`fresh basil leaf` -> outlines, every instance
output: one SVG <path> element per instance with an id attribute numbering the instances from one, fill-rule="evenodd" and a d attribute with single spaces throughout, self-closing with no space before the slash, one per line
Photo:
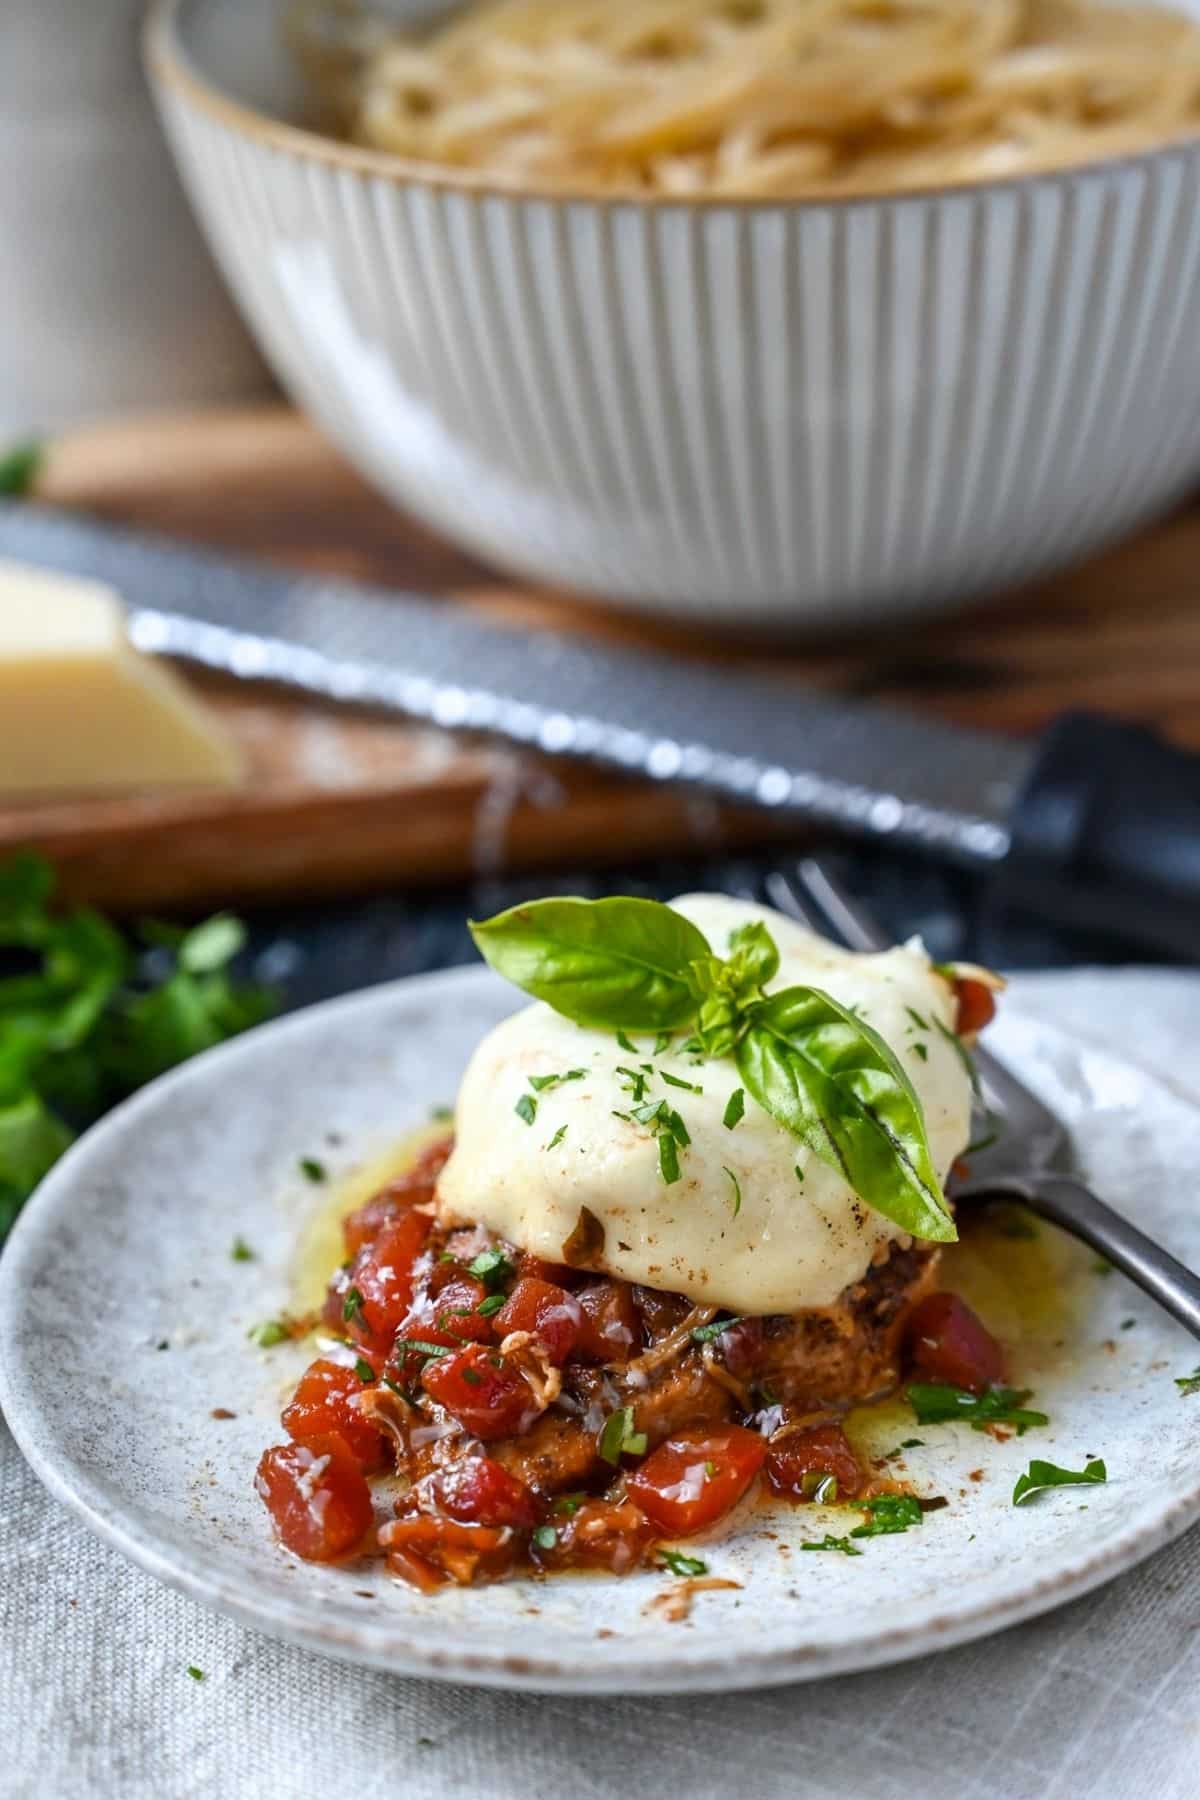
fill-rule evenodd
<path id="1" fill-rule="evenodd" d="M 686 1024 L 695 1013 L 695 998 L 688 979 L 689 965 L 710 953 L 707 942 L 696 926 L 665 904 L 636 897 L 614 897 L 593 901 L 575 898 L 551 898 L 521 905 L 469 927 L 484 960 L 517 986 L 581 1026 L 615 1030 L 658 1031 Z"/>
<path id="2" fill-rule="evenodd" d="M 661 1179 L 668 1185 L 677 1183 L 681 1177 L 676 1140 L 669 1131 L 661 1131 L 658 1135 L 659 1157 Z"/>
<path id="3" fill-rule="evenodd" d="M 728 942 L 732 979 L 740 989 L 759 990 L 778 973 L 780 959 L 778 950 L 764 921 L 756 920 L 737 928 L 730 934 Z"/>
<path id="4" fill-rule="evenodd" d="M 606 1420 L 601 1432 L 598 1445 L 599 1454 L 603 1460 L 615 1466 L 625 1454 L 636 1456 L 643 1455 L 647 1448 L 647 1435 L 643 1432 L 635 1432 L 633 1407 L 626 1406 L 613 1412 Z"/>
<path id="5" fill-rule="evenodd" d="M 739 1124 L 744 1116 L 745 1106 L 745 1090 L 739 1086 L 732 1093 L 726 1105 L 723 1116 L 723 1124 L 726 1129 L 732 1130 Z"/>
<path id="6" fill-rule="evenodd" d="M 762 1107 L 836 1170 L 863 1201 L 911 1234 L 931 1241 L 954 1241 L 957 1235 L 932 1163 L 920 1101 L 894 1053 L 876 1031 L 818 988 L 789 988 L 755 1005 L 737 1052 L 737 1068 L 746 1087 Z"/>
<path id="7" fill-rule="evenodd" d="M 1173 1378 L 1181 1397 L 1186 1397 L 1200 1392 L 1200 1365 L 1187 1377 Z"/>
<path id="8" fill-rule="evenodd" d="M 990 1423 L 1015 1425 L 1019 1436 L 1028 1428 L 1049 1424 L 1048 1416 L 1041 1412 L 1025 1408 L 1024 1403 L 1030 1396 L 1029 1390 L 1013 1390 L 1001 1387 L 990 1388 L 979 1394 L 944 1383 L 910 1383 L 904 1390 L 905 1397 L 913 1408 L 918 1423 L 923 1425 L 953 1421 L 970 1423 L 976 1430 L 985 1430 Z"/>
<path id="9" fill-rule="evenodd" d="M 514 1108 L 516 1115 L 528 1126 L 532 1126 L 536 1118 L 537 1102 L 532 1095 L 522 1093 Z"/>
<path id="10" fill-rule="evenodd" d="M 1082 1471 L 1074 1471 L 1062 1468 L 1044 1460 L 1032 1459 L 1028 1471 L 1019 1477 L 1014 1487 L 1012 1499 L 1013 1506 L 1024 1504 L 1036 1495 L 1053 1487 L 1105 1483 L 1107 1479 L 1106 1466 L 1102 1459 L 1089 1460 Z"/>
<path id="11" fill-rule="evenodd" d="M 468 1266 L 468 1272 L 483 1282 L 488 1289 L 501 1288 L 516 1272 L 514 1266 L 502 1251 L 495 1247 L 478 1254 Z"/>

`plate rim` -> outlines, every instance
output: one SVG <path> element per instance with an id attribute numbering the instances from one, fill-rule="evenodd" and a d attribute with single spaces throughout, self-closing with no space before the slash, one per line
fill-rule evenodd
<path id="1" fill-rule="evenodd" d="M 871 1638 L 836 1644 L 795 1643 L 722 1660 L 638 1654 L 633 1637 L 622 1640 L 622 1662 L 592 1666 L 576 1655 L 437 1649 L 421 1623 L 391 1615 L 336 1627 L 307 1601 L 270 1593 L 248 1600 L 209 1553 L 181 1546 L 145 1528 L 145 1515 L 91 1475 L 46 1420 L 31 1391 L 23 1395 L 16 1381 L 15 1329 L 29 1290 L 21 1270 L 55 1220 L 57 1199 L 74 1185 L 75 1171 L 124 1126 L 169 1102 L 176 1089 L 204 1078 L 212 1068 L 256 1055 L 263 1038 L 320 1029 L 322 1021 L 388 1005 L 417 989 L 500 985 L 492 971 L 467 965 L 401 978 L 311 1005 L 211 1049 L 138 1091 L 83 1134 L 53 1169 L 23 1209 L 0 1260 L 0 1407 L 19 1450 L 47 1491 L 125 1559 L 180 1593 L 257 1631 L 346 1662 L 413 1676 L 491 1687 L 564 1694 L 674 1693 L 741 1690 L 867 1670 L 946 1650 L 1039 1616 L 1114 1579 L 1181 1535 L 1200 1515 L 1200 1467 L 1188 1492 L 1177 1493 L 1154 1517 L 1065 1562 L 1008 1598 L 985 1597 L 933 1610 L 928 1618 L 887 1628 Z M 1196 1098 L 1132 1058 L 1034 1015 L 1026 1015 L 1037 1028 L 1130 1065 L 1200 1116 Z"/>

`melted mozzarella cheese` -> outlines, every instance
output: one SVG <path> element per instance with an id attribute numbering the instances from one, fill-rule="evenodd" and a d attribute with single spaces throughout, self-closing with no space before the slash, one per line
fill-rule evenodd
<path id="1" fill-rule="evenodd" d="M 746 1097 L 745 1116 L 732 1131 L 723 1122 L 726 1105 L 740 1081 L 733 1059 L 694 1059 L 682 1053 L 683 1033 L 663 1056 L 652 1056 L 653 1037 L 639 1038 L 636 1058 L 618 1045 L 613 1034 L 581 1029 L 538 1002 L 516 1013 L 484 1037 L 468 1066 L 458 1095 L 455 1149 L 439 1181 L 438 1198 L 444 1219 L 480 1222 L 520 1247 L 549 1261 L 562 1261 L 562 1247 L 586 1207 L 604 1227 L 604 1250 L 594 1264 L 615 1275 L 745 1314 L 790 1312 L 831 1303 L 905 1232 L 859 1200 L 842 1177 Z M 701 929 L 716 954 L 725 955 L 731 931 L 753 919 L 764 919 L 780 951 L 780 968 L 769 990 L 802 984 L 823 988 L 874 1026 L 901 1059 L 923 1106 L 933 1161 L 942 1179 L 968 1142 L 971 1088 L 955 1045 L 933 1022 L 953 1032 L 954 995 L 918 943 L 870 956 L 846 952 L 775 912 L 720 896 L 695 894 L 672 903 Z M 647 1099 L 666 1098 L 684 1120 L 692 1144 L 679 1152 L 681 1180 L 669 1185 L 660 1177 L 658 1143 L 650 1130 L 613 1116 L 630 1110 L 629 1078 L 619 1068 L 644 1062 L 702 1089 L 698 1094 L 647 1077 Z M 533 1094 L 528 1078 L 575 1070 L 585 1075 Z M 536 1118 L 527 1125 L 515 1110 L 523 1094 L 537 1099 Z M 735 1218 L 731 1171 L 743 1197 Z"/>

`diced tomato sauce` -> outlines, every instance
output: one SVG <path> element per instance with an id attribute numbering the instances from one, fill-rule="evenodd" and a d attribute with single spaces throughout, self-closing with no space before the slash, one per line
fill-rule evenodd
<path id="1" fill-rule="evenodd" d="M 344 1555 L 359 1543 L 374 1520 L 370 1491 L 357 1462 L 340 1436 L 329 1434 L 273 1447 L 264 1452 L 257 1469 L 256 1488 L 272 1517 L 280 1542 L 296 1555 L 311 1561 L 331 1561 Z"/>
<path id="2" fill-rule="evenodd" d="M 386 1550 L 389 1570 L 427 1593 L 449 1582 L 466 1586 L 479 1577 L 493 1579 L 509 1571 L 520 1542 L 510 1530 L 424 1515 L 390 1521 L 380 1529 L 379 1541 Z"/>
<path id="3" fill-rule="evenodd" d="M 579 1274 L 564 1264 L 547 1261 L 527 1252 L 521 1252 L 517 1258 L 518 1275 L 527 1276 L 550 1283 L 569 1290 L 576 1286 L 580 1279 Z"/>
<path id="4" fill-rule="evenodd" d="M 421 1379 L 426 1393 L 461 1423 L 468 1432 L 484 1441 L 510 1436 L 526 1428 L 542 1409 L 519 1371 L 495 1353 L 480 1346 L 472 1346 L 426 1362 Z"/>
<path id="5" fill-rule="evenodd" d="M 363 1205 L 346 1216 L 341 1227 L 347 1255 L 352 1258 L 363 1246 L 377 1236 L 383 1225 L 400 1212 L 418 1204 L 428 1204 L 433 1198 L 436 1179 L 449 1156 L 453 1140 L 447 1136 L 428 1147 L 409 1170 L 399 1176 Z"/>
<path id="6" fill-rule="evenodd" d="M 671 1536 L 688 1536 L 715 1523 L 741 1499 L 764 1464 L 766 1445 L 761 1435 L 745 1427 L 731 1425 L 715 1431 L 699 1428 L 680 1432 L 665 1440 L 628 1478 L 629 1495 L 655 1524 Z"/>
<path id="7" fill-rule="evenodd" d="M 574 1354 L 586 1360 L 603 1363 L 619 1363 L 628 1361 L 638 1352 L 641 1340 L 640 1321 L 629 1285 L 623 1282 L 603 1280 L 579 1289 L 575 1295 L 583 1315 Z"/>
<path id="8" fill-rule="evenodd" d="M 343 1292 L 343 1329 L 357 1342 L 386 1349 L 409 1308 L 413 1289 L 413 1265 L 431 1229 L 431 1219 L 423 1213 L 407 1211 L 386 1222 L 377 1237 L 358 1252 L 347 1274 Z"/>
<path id="9" fill-rule="evenodd" d="M 970 1036 L 982 1030 L 995 1017 L 996 1007 L 994 993 L 988 985 L 980 981 L 965 977 L 955 979 L 954 987 L 957 1009 L 955 1030 L 959 1036 Z"/>
<path id="10" fill-rule="evenodd" d="M 639 1507 L 631 1501 L 587 1500 L 580 1502 L 570 1514 L 555 1510 L 551 1522 L 555 1534 L 553 1543 L 542 1544 L 535 1540 L 532 1552 L 535 1561 L 548 1567 L 580 1567 L 606 1570 L 615 1574 L 627 1573 L 641 1562 L 654 1536 L 653 1527 Z"/>
<path id="11" fill-rule="evenodd" d="M 490 1457 L 472 1456 L 463 1461 L 438 1470 L 429 1478 L 426 1493 L 435 1511 L 459 1521 L 497 1527 L 533 1528 L 539 1520 L 535 1498 L 527 1485 Z"/>
<path id="12" fill-rule="evenodd" d="M 926 1298 L 913 1310 L 906 1332 L 907 1347 L 913 1370 L 931 1379 L 978 1392 L 1004 1378 L 1004 1356 L 1000 1345 L 969 1306 L 955 1294 L 941 1291 Z"/>
<path id="13" fill-rule="evenodd" d="M 790 1434 L 767 1448 L 765 1467 L 767 1481 L 775 1492 L 794 1500 L 812 1500 L 815 1496 L 815 1484 L 823 1477 L 832 1476 L 837 1482 L 836 1493 L 826 1497 L 845 1500 L 858 1494 L 862 1481 L 862 1472 L 852 1448 L 841 1427 L 835 1424 L 824 1424 Z"/>
<path id="14" fill-rule="evenodd" d="M 297 1441 L 312 1439 L 335 1433 L 342 1439 L 364 1473 L 376 1472 L 386 1466 L 390 1460 L 385 1439 L 365 1418 L 357 1402 L 365 1384 L 356 1370 L 325 1359 L 316 1359 L 303 1374 L 289 1403 L 282 1413 L 282 1424 L 290 1436 Z"/>
<path id="15" fill-rule="evenodd" d="M 504 1305 L 495 1315 L 494 1325 L 496 1337 L 501 1340 L 512 1332 L 529 1332 L 543 1345 L 550 1360 L 559 1365 L 565 1362 L 575 1345 L 583 1324 L 583 1312 L 579 1300 L 557 1285 L 529 1276 L 523 1276 L 517 1283 Z"/>

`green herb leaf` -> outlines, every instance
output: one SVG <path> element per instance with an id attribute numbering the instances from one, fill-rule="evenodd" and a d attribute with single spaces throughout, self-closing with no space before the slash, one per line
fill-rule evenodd
<path id="1" fill-rule="evenodd" d="M 501 1288 L 517 1271 L 501 1249 L 492 1248 L 481 1253 L 468 1265 L 468 1272 L 484 1282 L 485 1286 L 491 1289 Z"/>
<path id="2" fill-rule="evenodd" d="M 849 1534 L 855 1539 L 902 1533 L 922 1522 L 922 1511 L 919 1501 L 912 1495 L 885 1494 L 869 1499 L 851 1501 L 851 1505 L 868 1513 L 868 1520 Z"/>
<path id="3" fill-rule="evenodd" d="M 677 1577 L 686 1578 L 702 1577 L 708 1573 L 708 1566 L 703 1560 L 679 1552 L 661 1548 L 658 1553 L 659 1563 Z"/>
<path id="4" fill-rule="evenodd" d="M 1200 1391 L 1200 1365 L 1190 1375 L 1180 1378 L 1173 1378 L 1181 1397 L 1190 1396 Z"/>
<path id="5" fill-rule="evenodd" d="M 1082 1471 L 1071 1471 L 1042 1460 L 1032 1459 L 1028 1471 L 1019 1477 L 1013 1491 L 1012 1504 L 1023 1505 L 1036 1495 L 1054 1487 L 1105 1483 L 1107 1479 L 1105 1462 L 1101 1459 L 1089 1460 Z"/>
<path id="6" fill-rule="evenodd" d="M 977 1068 L 974 1059 L 960 1038 L 935 1015 L 932 1022 L 935 1028 L 945 1041 L 950 1045 L 968 1078 L 974 1098 L 979 1102 L 983 1097 Z"/>
<path id="7" fill-rule="evenodd" d="M 360 1290 L 355 1286 L 351 1286 L 344 1297 L 342 1315 L 344 1322 L 365 1324 L 364 1299 Z"/>
<path id="8" fill-rule="evenodd" d="M 544 1549 L 553 1549 L 557 1543 L 558 1534 L 556 1529 L 551 1525 L 546 1524 L 538 1527 L 532 1532 L 532 1541 L 538 1547 Z"/>
<path id="9" fill-rule="evenodd" d="M 602 1459 L 615 1467 L 623 1455 L 639 1456 L 645 1453 L 647 1446 L 646 1433 L 634 1431 L 634 1412 L 632 1406 L 626 1406 L 611 1413 L 606 1420 L 599 1438 L 598 1451 Z"/>
<path id="10" fill-rule="evenodd" d="M 736 1218 L 740 1214 L 742 1199 L 740 1185 L 736 1175 L 729 1167 L 724 1167 L 723 1171 L 732 1185 L 733 1193 L 732 1216 Z"/>
<path id="11" fill-rule="evenodd" d="M 824 1551 L 839 1552 L 848 1556 L 861 1556 L 863 1552 L 853 1545 L 847 1537 L 827 1534 L 819 1541 L 802 1541 L 800 1548 L 804 1551 Z"/>
<path id="12" fill-rule="evenodd" d="M 741 1322 L 743 1315 L 735 1315 L 727 1318 L 715 1320 L 703 1326 L 694 1327 L 690 1334 L 692 1341 L 702 1344 L 715 1340 L 732 1327 Z"/>
<path id="13" fill-rule="evenodd" d="M 564 1124 L 559 1126 L 554 1134 L 544 1147 L 545 1150 L 551 1150 L 558 1146 L 564 1139 L 567 1133 L 568 1126 Z"/>
<path id="14" fill-rule="evenodd" d="M 314 1184 L 324 1183 L 327 1179 L 327 1170 L 324 1164 L 317 1159 L 306 1156 L 299 1159 L 299 1167 L 302 1173 L 308 1181 Z"/>
<path id="15" fill-rule="evenodd" d="M 533 1076 L 529 1076 L 529 1085 L 538 1093 L 566 1082 L 582 1079 L 586 1076 L 587 1071 L 580 1069 L 572 1069 L 565 1072 Z"/>
<path id="16" fill-rule="evenodd" d="M 673 1088 L 700 1095 L 704 1092 L 702 1087 L 675 1076 L 665 1070 L 659 1071 L 662 1081 Z"/>
<path id="17" fill-rule="evenodd" d="M 245 946 L 247 939 L 246 927 L 241 920 L 228 913 L 216 914 L 185 934 L 178 947 L 178 965 L 186 972 L 197 975 L 211 973 L 226 966 Z"/>
<path id="18" fill-rule="evenodd" d="M 486 1318 L 494 1316 L 506 1303 L 506 1297 L 502 1293 L 490 1294 L 481 1301 L 476 1309 L 478 1315 Z"/>
<path id="19" fill-rule="evenodd" d="M 672 1033 L 668 1031 L 660 1031 L 656 1038 L 652 1053 L 654 1057 L 661 1056 L 669 1047 L 672 1041 Z"/>
<path id="20" fill-rule="evenodd" d="M 508 980 L 580 1025 L 603 1029 L 655 1032 L 684 1025 L 692 1018 L 697 1003 L 687 975 L 692 962 L 709 955 L 709 947 L 701 932 L 685 917 L 659 902 L 635 897 L 615 897 L 592 901 L 575 898 L 551 898 L 517 906 L 484 922 L 471 924 L 472 935 L 484 959 Z"/>
<path id="21" fill-rule="evenodd" d="M 393 1342 L 392 1354 L 404 1357 L 411 1355 L 421 1356 L 427 1360 L 448 1355 L 455 1347 L 416 1338 L 398 1338 Z M 470 1374 L 471 1370 L 465 1370 L 464 1378 Z"/>
<path id="22" fill-rule="evenodd" d="M 745 1091 L 741 1086 L 733 1091 L 726 1105 L 723 1117 L 723 1123 L 726 1129 L 732 1130 L 739 1124 L 744 1116 L 745 1106 Z"/>
<path id="23" fill-rule="evenodd" d="M 261 1348 L 270 1348 L 288 1339 L 293 1335 L 288 1320 L 281 1318 L 267 1320 L 251 1327 L 246 1335 Z"/>
<path id="24" fill-rule="evenodd" d="M 204 1672 L 198 1667 L 194 1665 L 188 1665 L 186 1671 L 187 1675 L 197 1682 L 203 1681 L 205 1678 Z"/>
<path id="25" fill-rule="evenodd" d="M 670 1185 L 679 1181 L 681 1176 L 676 1139 L 669 1131 L 660 1131 L 658 1137 L 660 1174 L 664 1183 Z"/>
<path id="26" fill-rule="evenodd" d="M 764 921 L 755 919 L 731 932 L 728 941 L 731 984 L 744 993 L 756 992 L 777 974 L 779 966 L 779 952 Z"/>
<path id="27" fill-rule="evenodd" d="M 518 1100 L 514 1108 L 516 1115 L 528 1126 L 532 1126 L 536 1120 L 537 1102 L 531 1095 L 523 1093 Z"/>
<path id="28" fill-rule="evenodd" d="M 376 1379 L 376 1375 L 372 1365 L 363 1358 L 359 1357 L 354 1363 L 355 1371 L 361 1381 L 365 1384 L 373 1383 Z"/>
<path id="29" fill-rule="evenodd" d="M 240 1235 L 235 1237 L 231 1246 L 230 1254 L 231 1260 L 238 1262 L 247 1262 L 255 1259 L 255 1253 Z"/>
<path id="30" fill-rule="evenodd" d="M 1048 1425 L 1048 1416 L 1041 1412 L 1024 1408 L 1024 1402 L 1030 1397 L 1029 1390 L 1018 1391 L 999 1387 L 989 1388 L 980 1395 L 945 1383 L 911 1383 L 904 1390 L 906 1398 L 912 1406 L 919 1424 L 924 1425 L 952 1421 L 969 1422 L 976 1430 L 984 1430 L 991 1423 L 1013 1424 L 1021 1436 L 1028 1427 Z"/>
<path id="31" fill-rule="evenodd" d="M 32 490 L 44 464 L 44 447 L 36 441 L 30 441 L 10 448 L 0 456 L 0 495 L 13 498 L 25 496 Z"/>
<path id="32" fill-rule="evenodd" d="M 615 1035 L 618 1046 L 630 1054 L 636 1056 L 637 1054 L 637 1047 L 622 1030 L 618 1030 Z"/>
<path id="33" fill-rule="evenodd" d="M 793 986 L 754 1006 L 749 1026 L 736 1052 L 741 1080 L 762 1107 L 833 1168 L 865 1203 L 916 1236 L 935 1241 L 953 1241 L 957 1235 L 932 1163 L 920 1101 L 894 1053 L 875 1030 L 819 989 Z"/>

